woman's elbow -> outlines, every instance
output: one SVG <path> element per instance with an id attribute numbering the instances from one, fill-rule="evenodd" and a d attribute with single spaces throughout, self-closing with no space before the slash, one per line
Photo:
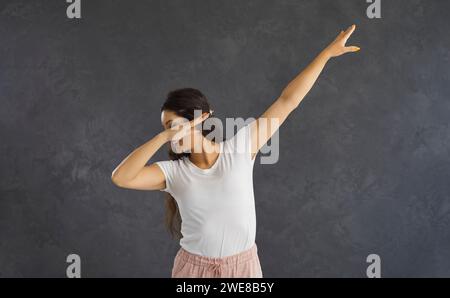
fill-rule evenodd
<path id="1" fill-rule="evenodd" d="M 111 175 L 111 180 L 113 184 L 117 186 L 122 188 L 125 187 L 124 180 L 119 177 L 118 176 L 116 172 L 113 172 Z"/>

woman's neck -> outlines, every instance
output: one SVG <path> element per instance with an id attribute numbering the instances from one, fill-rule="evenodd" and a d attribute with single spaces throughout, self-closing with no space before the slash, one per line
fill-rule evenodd
<path id="1" fill-rule="evenodd" d="M 196 165 L 197 167 L 205 169 L 209 168 L 214 164 L 221 153 L 220 150 L 220 144 L 213 142 L 202 136 L 197 145 L 197 149 L 190 153 L 189 157 L 190 161 Z"/>

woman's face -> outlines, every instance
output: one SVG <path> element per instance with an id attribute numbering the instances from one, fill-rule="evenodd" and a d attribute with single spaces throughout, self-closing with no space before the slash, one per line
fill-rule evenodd
<path id="1" fill-rule="evenodd" d="M 176 153 L 188 153 L 193 151 L 194 144 L 194 140 L 201 140 L 201 135 L 200 131 L 192 127 L 190 133 L 185 136 L 176 142 L 172 142 L 170 143 L 172 150 Z M 161 114 L 161 121 L 164 129 L 169 129 L 179 124 L 185 123 L 189 121 L 188 119 L 178 116 L 175 112 L 168 110 L 164 110 Z"/>

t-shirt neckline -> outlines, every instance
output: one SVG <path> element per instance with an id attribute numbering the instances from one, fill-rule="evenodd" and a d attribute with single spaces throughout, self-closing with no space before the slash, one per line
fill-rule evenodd
<path id="1" fill-rule="evenodd" d="M 201 174 L 205 174 L 209 173 L 218 167 L 218 165 L 220 162 L 224 153 L 223 151 L 224 146 L 224 142 L 220 142 L 219 145 L 219 155 L 216 159 L 215 163 L 210 167 L 206 169 L 198 168 L 200 167 L 196 166 L 192 161 L 191 162 L 188 156 L 185 157 L 187 163 L 191 169 Z"/>

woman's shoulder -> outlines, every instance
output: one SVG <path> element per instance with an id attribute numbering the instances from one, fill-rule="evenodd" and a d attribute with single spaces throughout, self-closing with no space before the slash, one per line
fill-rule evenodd
<path id="1" fill-rule="evenodd" d="M 237 153 L 244 153 L 243 151 L 247 150 L 249 148 L 251 123 L 246 123 L 237 128 L 237 132 L 232 136 L 228 138 L 224 141 L 224 146 L 227 150 L 229 152 L 231 151 Z"/>
<path id="2" fill-rule="evenodd" d="M 167 169 L 171 169 L 171 170 L 182 167 L 186 162 L 186 157 L 181 157 L 183 158 L 173 160 L 169 159 L 170 160 L 163 160 L 155 162 L 158 165 Z"/>

